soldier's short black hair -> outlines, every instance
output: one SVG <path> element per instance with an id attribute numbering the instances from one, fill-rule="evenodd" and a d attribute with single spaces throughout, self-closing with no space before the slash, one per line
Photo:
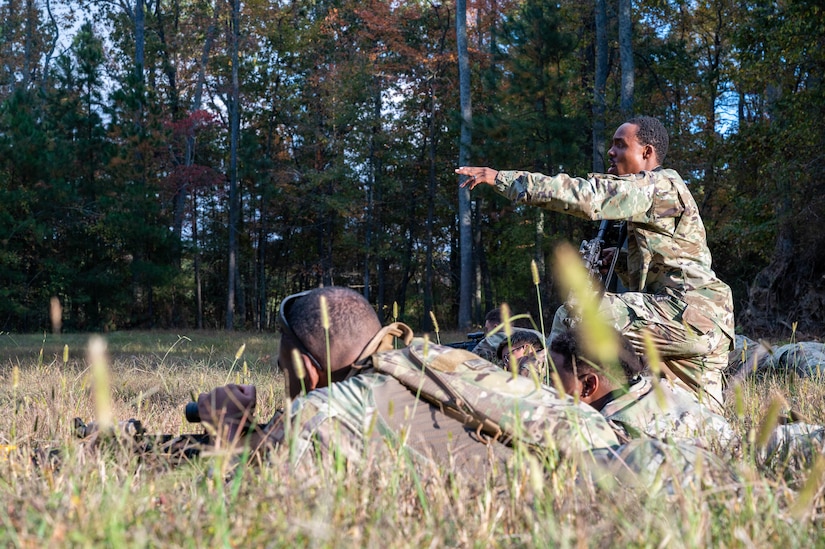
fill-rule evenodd
<path id="1" fill-rule="evenodd" d="M 348 345 L 354 340 L 360 338 L 366 329 L 370 336 L 380 330 L 381 324 L 375 311 L 363 295 L 349 288 L 331 286 L 313 290 L 305 296 L 299 299 L 290 307 L 287 320 L 294 332 L 316 356 L 322 356 L 326 344 L 321 303 L 321 296 L 326 298 L 329 323 L 329 345 L 339 344 Z"/>
<path id="2" fill-rule="evenodd" d="M 485 318 L 485 322 L 493 322 L 497 325 L 502 323 L 501 308 L 494 308 L 487 312 Z"/>
<path id="3" fill-rule="evenodd" d="M 669 148 L 669 137 L 667 131 L 662 123 L 656 118 L 648 116 L 639 116 L 628 119 L 626 123 L 632 124 L 638 126 L 637 138 L 642 145 L 650 145 L 655 149 L 658 162 L 663 163 Z"/>
<path id="4" fill-rule="evenodd" d="M 572 371 L 575 358 L 577 373 L 593 373 L 603 376 L 612 370 L 617 370 L 616 364 L 610 365 L 600 364 L 598 360 L 586 352 L 581 344 L 581 338 L 577 330 L 567 330 L 556 336 L 551 342 L 550 349 L 564 358 L 564 364 L 555 364 L 556 368 Z M 642 372 L 646 366 L 644 360 L 640 357 L 627 337 L 617 333 L 620 344 L 618 363 L 625 378 L 618 381 L 624 386 L 629 385 L 630 381 Z"/>
<path id="5" fill-rule="evenodd" d="M 522 329 L 515 329 L 512 333 L 509 344 L 510 348 L 514 349 L 520 346 L 528 344 L 533 346 L 536 352 L 543 350 L 545 345 L 540 334 L 530 330 Z M 504 350 L 508 348 L 508 341 L 506 338 L 498 345 L 496 352 L 497 358 L 501 359 Z"/>

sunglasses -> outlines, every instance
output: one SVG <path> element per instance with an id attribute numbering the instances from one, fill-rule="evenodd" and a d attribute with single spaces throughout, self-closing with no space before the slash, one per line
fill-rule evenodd
<path id="1" fill-rule="evenodd" d="M 288 296 L 282 300 L 279 309 L 278 320 L 282 335 L 287 335 L 301 353 L 307 356 L 318 371 L 323 372 L 324 370 L 315 356 L 309 351 L 304 343 L 296 334 L 289 324 L 287 317 L 291 308 L 297 300 L 308 295 L 311 289 Z"/>

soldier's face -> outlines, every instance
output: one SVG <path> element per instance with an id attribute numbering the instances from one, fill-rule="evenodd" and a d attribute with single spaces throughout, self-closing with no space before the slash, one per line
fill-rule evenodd
<path id="1" fill-rule="evenodd" d="M 582 385 L 577 377 L 573 375 L 573 372 L 569 369 L 569 365 L 565 363 L 565 358 L 558 353 L 551 351 L 550 355 L 551 359 L 557 370 L 563 387 L 566 393 L 571 396 L 581 396 Z"/>
<path id="2" fill-rule="evenodd" d="M 512 349 L 512 351 L 506 348 L 502 352 L 502 360 L 505 364 L 509 364 L 510 357 L 513 357 L 515 359 L 519 359 L 531 352 L 535 353 L 533 346 L 530 344 L 523 344 Z"/>
<path id="3" fill-rule="evenodd" d="M 608 173 L 615 175 L 626 175 L 638 173 L 645 169 L 646 161 L 646 155 L 651 152 L 647 150 L 649 146 L 645 147 L 638 141 L 637 137 L 638 125 L 625 123 L 620 126 L 616 131 L 613 138 L 611 147 L 608 152 L 609 162 Z"/>

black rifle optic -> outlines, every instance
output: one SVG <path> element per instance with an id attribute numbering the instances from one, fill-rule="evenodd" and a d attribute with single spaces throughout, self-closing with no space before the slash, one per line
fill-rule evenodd
<path id="1" fill-rule="evenodd" d="M 185 410 L 185 417 L 188 422 L 193 423 L 201 423 L 201 418 L 199 414 L 197 402 L 193 402 L 186 403 Z"/>

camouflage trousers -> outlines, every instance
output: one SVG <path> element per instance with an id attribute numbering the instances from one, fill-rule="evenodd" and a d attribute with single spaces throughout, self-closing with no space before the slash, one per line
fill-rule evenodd
<path id="1" fill-rule="evenodd" d="M 709 318 L 690 307 L 683 301 L 673 296 L 628 292 L 620 294 L 607 293 L 603 296 L 600 309 L 604 319 L 630 340 L 639 354 L 646 355 L 645 338 L 649 337 L 659 354 L 661 373 L 675 383 L 689 389 L 697 394 L 702 402 L 715 411 L 721 412 L 723 400 L 723 372 L 727 367 L 731 339 Z M 572 325 L 566 308 L 562 306 L 556 312 L 549 340 Z"/>

